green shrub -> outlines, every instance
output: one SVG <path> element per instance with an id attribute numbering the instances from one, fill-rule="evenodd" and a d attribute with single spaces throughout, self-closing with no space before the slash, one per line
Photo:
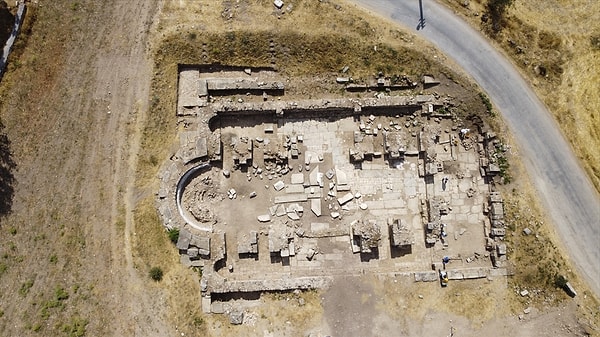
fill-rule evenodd
<path id="1" fill-rule="evenodd" d="M 159 267 L 154 267 L 150 269 L 149 274 L 150 278 L 155 281 L 158 282 L 162 280 L 163 276 L 163 270 Z"/>
<path id="2" fill-rule="evenodd" d="M 176 244 L 178 240 L 179 234 L 179 230 L 178 228 L 174 228 L 167 231 L 168 235 L 169 238 L 172 243 Z"/>
<path id="3" fill-rule="evenodd" d="M 563 275 L 557 275 L 555 278 L 555 285 L 560 288 L 564 289 L 565 288 L 568 281 Z"/>

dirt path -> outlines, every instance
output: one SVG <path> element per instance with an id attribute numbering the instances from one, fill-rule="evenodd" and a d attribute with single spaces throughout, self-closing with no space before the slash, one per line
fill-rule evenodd
<path id="1" fill-rule="evenodd" d="M 118 320 L 117 335 L 168 336 L 170 329 L 166 322 L 166 308 L 160 300 L 160 289 L 147 289 L 149 280 L 146 275 L 138 272 L 134 262 L 132 248 L 135 238 L 135 224 L 133 214 L 136 202 L 135 175 L 142 133 L 148 107 L 148 98 L 152 69 L 151 61 L 148 56 L 148 32 L 158 7 L 156 1 L 116 1 L 112 17 L 119 29 L 109 32 L 106 40 L 114 44 L 116 48 L 105 48 L 109 52 L 98 58 L 97 71 L 99 75 L 97 86 L 97 94 L 108 96 L 109 103 L 107 107 L 111 115 L 116 115 L 109 123 L 104 142 L 113 143 L 117 160 L 114 170 L 111 198 L 111 222 L 116 223 L 124 216 L 125 225 L 122 233 L 116 226 L 111 227 L 111 241 L 117 243 L 112 246 L 112 254 L 117 258 L 112 261 L 113 270 L 120 271 L 114 275 L 121 285 L 119 292 L 119 304 L 123 309 L 120 314 L 125 316 Z"/>

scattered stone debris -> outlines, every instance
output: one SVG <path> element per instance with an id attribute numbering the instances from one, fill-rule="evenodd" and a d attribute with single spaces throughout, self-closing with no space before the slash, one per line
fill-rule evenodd
<path id="1" fill-rule="evenodd" d="M 318 217 L 322 215 L 321 200 L 320 198 L 314 198 L 312 199 L 311 200 L 311 211 Z"/>
<path id="2" fill-rule="evenodd" d="M 340 206 L 342 206 L 350 201 L 354 199 L 354 195 L 353 194 L 349 192 L 342 197 L 337 199 L 338 202 Z"/>
<path id="3" fill-rule="evenodd" d="M 429 87 L 434 86 L 440 84 L 440 81 L 435 79 L 433 76 L 429 75 L 424 75 L 422 79 L 422 81 L 425 87 Z"/>
<path id="4" fill-rule="evenodd" d="M 273 183 L 273 186 L 276 191 L 281 191 L 285 186 L 284 182 L 280 180 L 281 181 L 277 181 L 274 185 Z"/>
<path id="5" fill-rule="evenodd" d="M 230 323 L 234 325 L 239 325 L 243 323 L 244 316 L 244 312 L 238 309 L 234 309 L 236 310 L 233 310 L 229 313 Z"/>
<path id="6" fill-rule="evenodd" d="M 390 227 L 391 236 L 390 238 L 392 246 L 400 248 L 407 247 L 411 247 L 414 243 L 414 235 L 407 225 L 402 223 L 401 219 L 388 219 L 388 224 Z"/>
<path id="7" fill-rule="evenodd" d="M 271 221 L 271 218 L 269 214 L 262 214 L 264 215 L 259 215 L 257 218 L 259 222 L 267 222 Z"/>
<path id="8" fill-rule="evenodd" d="M 309 248 L 307 252 L 307 255 L 306 256 L 308 260 L 312 260 L 314 257 L 316 253 L 316 250 L 312 248 Z"/>
<path id="9" fill-rule="evenodd" d="M 363 220 L 354 220 L 350 225 L 350 235 L 354 252 L 366 253 L 370 253 L 379 246 L 379 244 L 381 237 L 381 232 L 380 228 L 375 220 L 361 221 Z"/>

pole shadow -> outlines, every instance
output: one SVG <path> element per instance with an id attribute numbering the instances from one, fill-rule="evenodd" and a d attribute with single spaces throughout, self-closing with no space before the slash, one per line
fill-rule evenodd
<path id="1" fill-rule="evenodd" d="M 424 29 L 426 25 L 426 21 L 424 17 L 422 0 L 419 0 L 419 7 L 420 17 L 417 25 L 416 28 L 418 30 Z"/>

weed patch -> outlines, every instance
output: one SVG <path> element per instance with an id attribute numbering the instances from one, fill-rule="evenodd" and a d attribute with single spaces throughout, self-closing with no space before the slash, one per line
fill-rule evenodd
<path id="1" fill-rule="evenodd" d="M 88 325 L 89 321 L 78 316 L 73 316 L 69 323 L 62 325 L 61 329 L 67 336 L 72 337 L 81 337 L 85 336 L 86 332 L 86 326 Z"/>
<path id="2" fill-rule="evenodd" d="M 34 280 L 30 279 L 21 284 L 21 286 L 19 289 L 19 294 L 23 297 L 25 297 L 29 292 L 31 288 L 34 284 Z"/>

